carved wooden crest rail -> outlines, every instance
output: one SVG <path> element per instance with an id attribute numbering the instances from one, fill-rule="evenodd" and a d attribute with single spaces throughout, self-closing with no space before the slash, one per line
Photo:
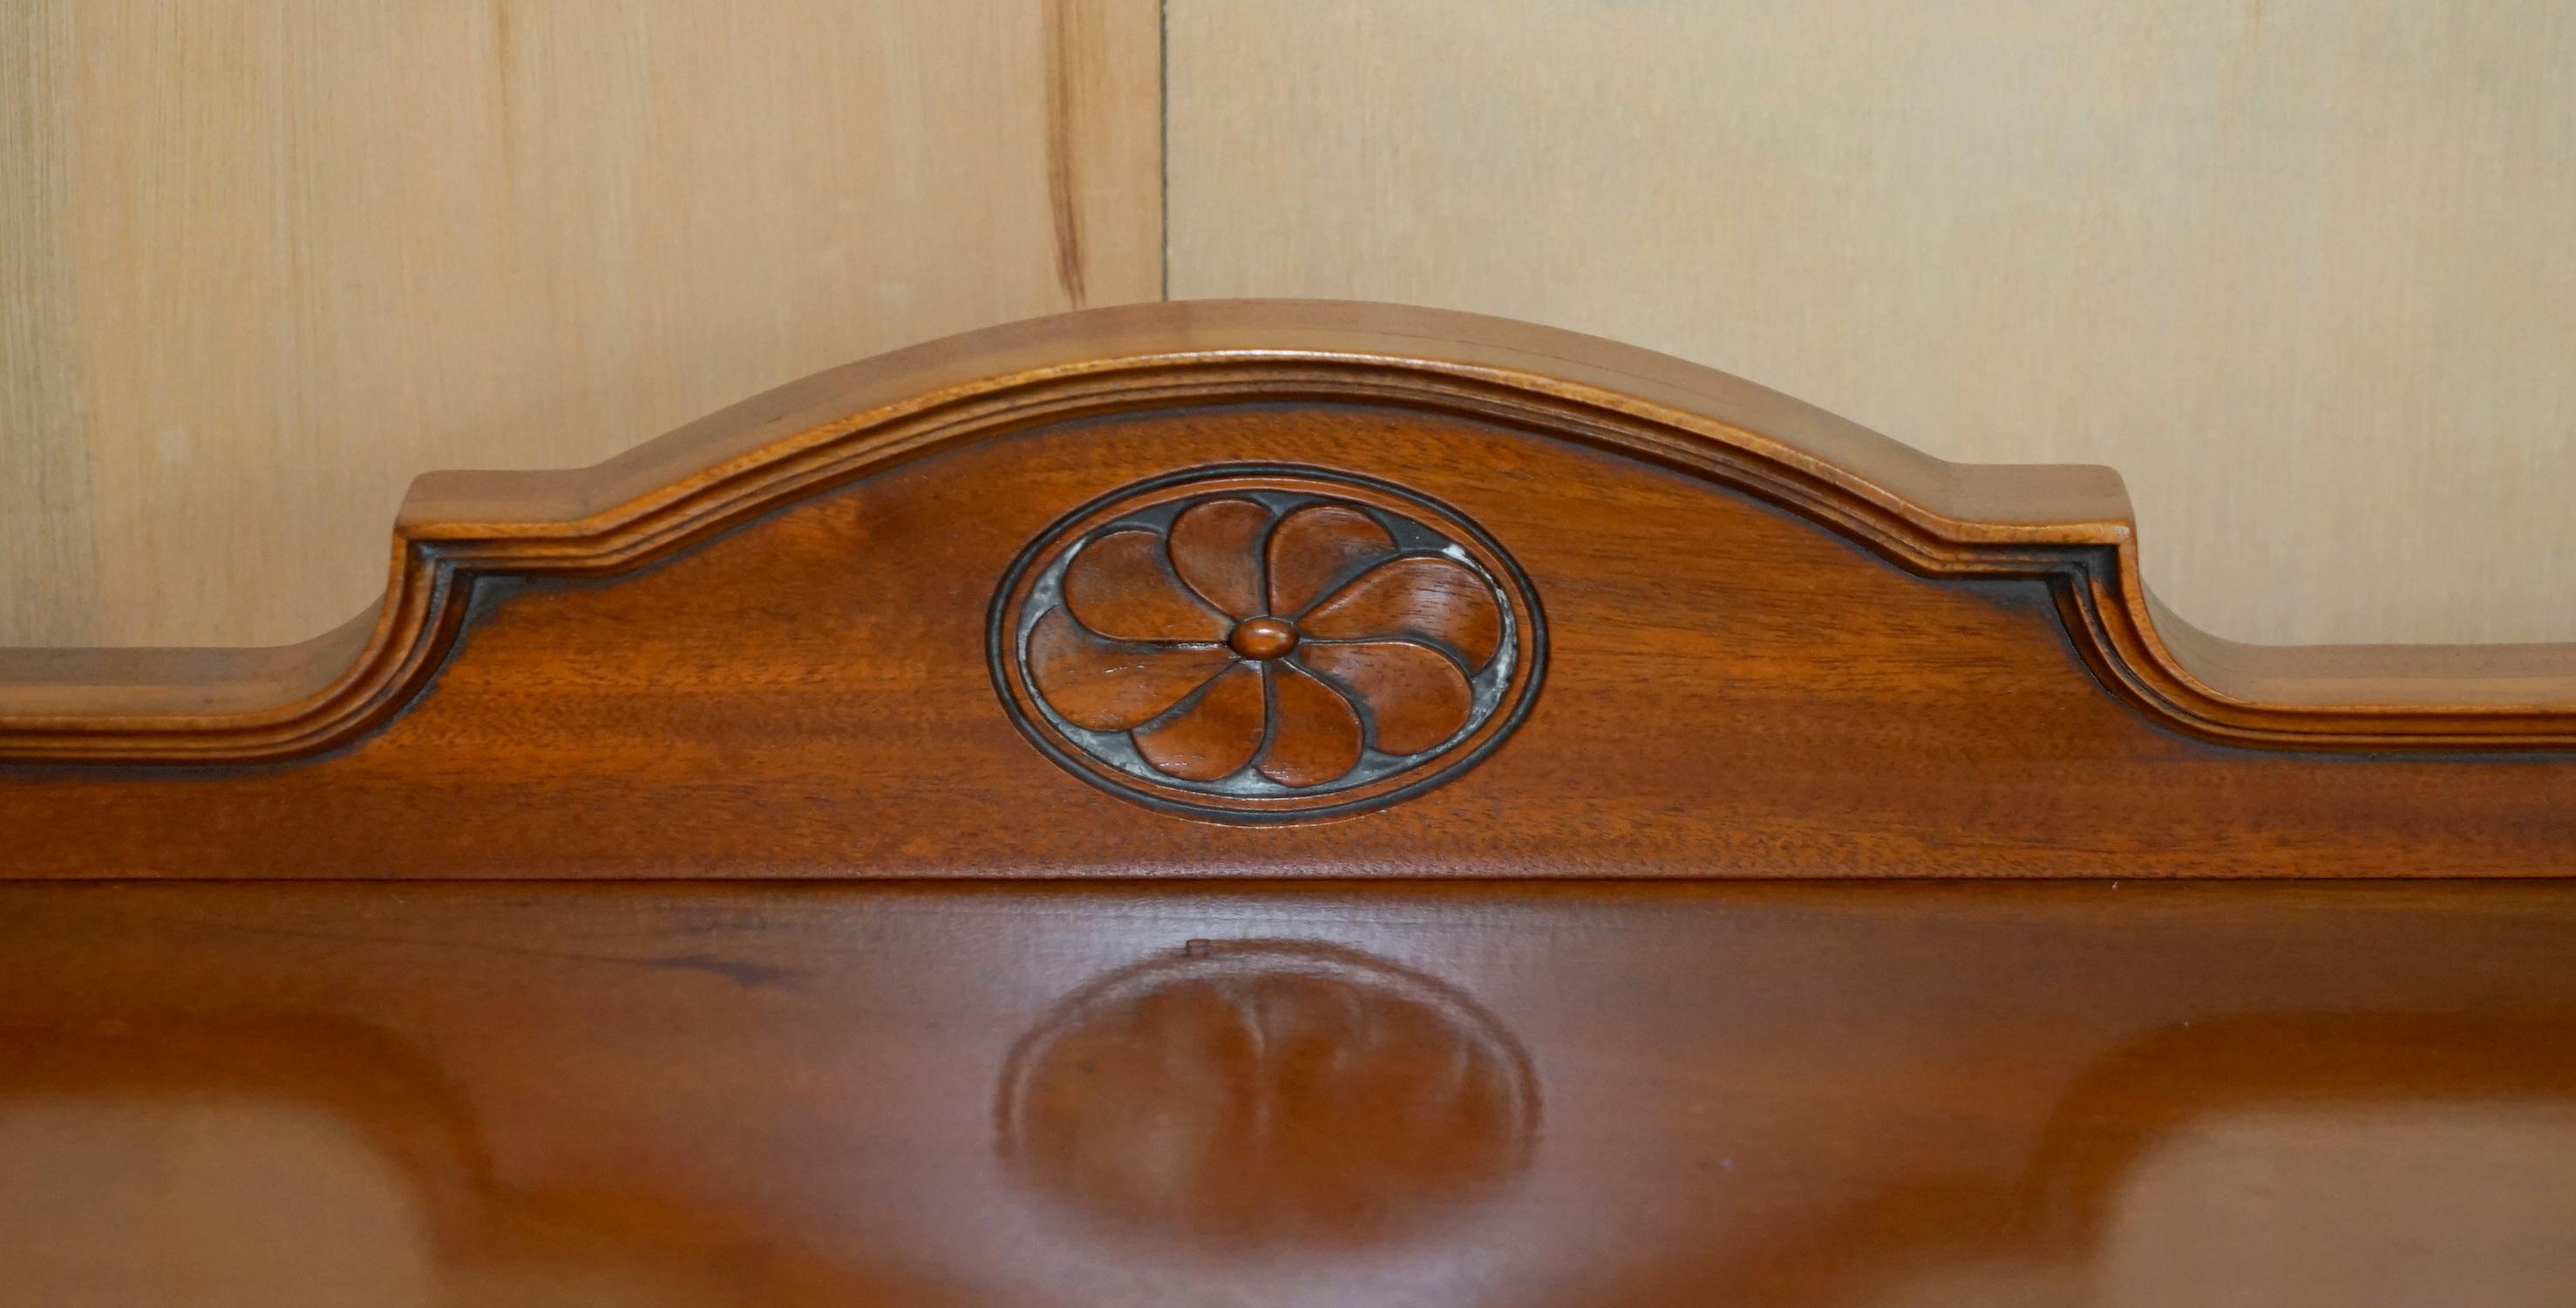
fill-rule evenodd
<path id="1" fill-rule="evenodd" d="M 2559 1303 L 2576 1275 L 2576 896 L 2576 648 L 2256 650 L 2197 635 L 2153 607 L 2118 480 L 2107 470 L 1946 465 L 1753 385 L 1607 342 L 1457 315 L 1351 305 L 1212 302 L 1097 311 L 939 342 L 793 384 L 587 471 L 427 476 L 401 514 L 383 607 L 341 632 L 283 651 L 0 651 L 0 1301 L 350 1303 L 1585 1305 L 2203 1304 Z"/>
<path id="2" fill-rule="evenodd" d="M 426 476 L 401 516 L 383 610 L 309 646 L 276 651 L 10 653 L 0 664 L 0 811 L 27 875 L 919 875 L 1063 872 L 1763 875 L 2420 875 L 2567 872 L 2576 820 L 2576 672 L 2565 648 L 2260 650 L 2205 638 L 2154 609 L 2117 478 L 2097 468 L 1951 466 L 1724 375 L 1572 335 L 1460 316 L 1340 305 L 1208 303 L 1109 310 L 975 334 L 805 380 L 585 471 Z"/>

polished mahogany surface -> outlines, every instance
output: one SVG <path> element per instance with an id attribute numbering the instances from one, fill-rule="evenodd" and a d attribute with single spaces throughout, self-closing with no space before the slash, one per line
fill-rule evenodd
<path id="1" fill-rule="evenodd" d="M 1 1304 L 1073 1304 L 2552 1305 L 2576 1282 L 2576 897 L 2557 887 L 2095 883 L 2054 885 L 1656 884 L 861 886 L 22 886 L 0 890 Z"/>
<path id="2" fill-rule="evenodd" d="M 485 576 L 454 609 L 455 645 L 405 712 L 321 754 L 290 761 L 219 764 L 0 763 L 0 822 L 20 876 L 641 877 L 1019 875 L 1814 876 L 2569 875 L 2576 867 L 2576 756 L 2551 748 L 2287 750 L 2198 740 L 2134 705 L 2086 664 L 2051 578 L 1924 578 L 1797 514 L 1721 484 L 1504 426 L 1384 407 L 1256 404 L 1091 418 L 971 443 L 790 503 L 652 566 L 605 579 Z M 1011 564 L 1061 516 L 1174 470 L 1218 468 L 1248 457 L 1392 478 L 1479 526 L 1527 575 L 1546 634 L 1544 678 L 1521 717 L 1497 711 L 1472 730 L 1510 735 L 1432 788 L 1350 820 L 1257 827 L 1187 819 L 1114 795 L 1040 750 L 996 690 L 991 604 Z M 1310 710 L 1283 702 L 1280 723 L 1349 712 L 1322 695 Z"/>
<path id="3" fill-rule="evenodd" d="M 965 337 L 818 376 L 585 471 L 425 478 L 399 520 L 382 610 L 310 645 L 275 651 L 0 652 L 0 1308 L 76 1305 L 2002 1305 L 2563 1305 L 2576 1268 L 2576 648 L 2255 650 L 2192 633 L 2153 605 L 2116 478 L 2101 469 L 1950 466 L 1738 380 L 1563 333 L 1369 306 L 1231 304 L 1110 310 Z"/>

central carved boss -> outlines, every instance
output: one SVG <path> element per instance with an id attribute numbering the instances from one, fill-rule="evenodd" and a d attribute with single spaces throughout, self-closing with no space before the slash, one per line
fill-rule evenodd
<path id="1" fill-rule="evenodd" d="M 1388 803 L 1446 779 L 1488 753 L 1533 702 L 1545 651 L 1539 616 L 1526 579 L 1488 535 L 1442 504 L 1382 482 L 1315 469 L 1232 466 L 1158 479 L 1103 497 L 1043 533 L 1006 574 L 994 607 L 990 640 L 996 681 L 1021 728 L 1051 757 L 1107 789 L 1157 806 L 1235 821 L 1325 816 Z"/>

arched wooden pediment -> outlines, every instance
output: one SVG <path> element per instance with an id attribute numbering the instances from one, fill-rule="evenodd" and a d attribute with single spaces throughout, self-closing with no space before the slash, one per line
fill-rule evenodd
<path id="1" fill-rule="evenodd" d="M 425 477 L 402 515 L 382 611 L 294 650 L 0 653 L 0 1193 L 0 1233 L 52 1300 L 197 1302 L 221 1285 L 393 1286 L 423 1302 L 1517 1304 L 2229 1301 L 2344 1304 L 2358 1282 L 2515 1303 L 2571 1281 L 2562 1184 L 2576 1160 L 2574 654 L 2568 649 L 2254 650 L 2199 638 L 2152 609 L 2120 485 L 2107 470 L 1946 465 L 1749 384 L 1599 341 L 1454 315 L 1342 305 L 1244 303 L 1114 309 L 980 333 L 821 375 L 584 471 Z"/>
<path id="2" fill-rule="evenodd" d="M 1214 302 L 1094 310 L 927 344 L 780 388 L 588 470 L 424 476 L 397 521 L 391 584 L 379 612 L 308 645 L 273 651 L 19 651 L 0 655 L 0 814 L 34 875 L 996 875 L 1024 873 L 1558 875 L 2062 875 L 2567 873 L 2576 858 L 2576 647 L 2268 649 L 2210 639 L 2158 610 L 2142 583 L 2128 501 L 2108 469 L 1950 465 L 1745 381 L 1587 337 L 1464 315 L 1323 302 Z"/>

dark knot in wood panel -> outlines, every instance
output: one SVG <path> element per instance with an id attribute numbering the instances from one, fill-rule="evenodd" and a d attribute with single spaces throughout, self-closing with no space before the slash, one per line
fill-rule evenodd
<path id="1" fill-rule="evenodd" d="M 1051 758 L 1108 790 L 1165 809 L 1235 822 L 1338 816 L 1391 802 L 1453 777 L 1494 749 L 1534 703 L 1546 652 L 1541 616 L 1527 578 L 1489 535 L 1447 506 L 1383 482 L 1314 468 L 1229 465 L 1154 479 L 1098 499 L 1050 527 L 1010 567 L 995 598 L 988 641 L 996 683 L 1020 728 Z"/>
<path id="2" fill-rule="evenodd" d="M 1353 1245 L 1400 1238 L 1491 1195 L 1526 1167 L 1536 1132 L 1539 1100 L 1527 1057 L 1493 1017 L 1447 985 L 1360 952 L 1302 941 L 1191 942 L 1182 952 L 1107 975 L 1069 997 L 1010 1053 L 997 1106 L 1000 1147 L 1015 1177 L 1058 1201 L 1136 1233 L 1220 1246 Z"/>

